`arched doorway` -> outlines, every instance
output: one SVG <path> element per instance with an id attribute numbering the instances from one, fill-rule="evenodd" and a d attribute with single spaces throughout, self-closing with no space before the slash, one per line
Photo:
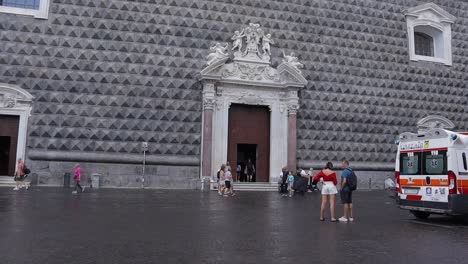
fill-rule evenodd
<path id="1" fill-rule="evenodd" d="M 16 160 L 20 158 L 25 159 L 26 141 L 27 136 L 28 120 L 31 110 L 33 97 L 31 94 L 17 86 L 13 85 L 0 83 L 0 123 L 2 124 L 0 127 L 0 176 L 14 175 Z"/>

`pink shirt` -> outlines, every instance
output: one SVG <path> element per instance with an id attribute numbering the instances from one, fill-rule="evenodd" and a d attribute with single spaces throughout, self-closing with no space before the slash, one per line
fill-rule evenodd
<path id="1" fill-rule="evenodd" d="M 24 164 L 23 162 L 19 162 L 18 164 L 17 171 L 17 175 L 19 176 L 23 176 L 24 174 Z"/>
<path id="2" fill-rule="evenodd" d="M 81 180 L 81 176 L 82 172 L 81 167 L 76 167 L 75 170 L 74 175 L 74 179 L 75 181 L 79 181 Z"/>

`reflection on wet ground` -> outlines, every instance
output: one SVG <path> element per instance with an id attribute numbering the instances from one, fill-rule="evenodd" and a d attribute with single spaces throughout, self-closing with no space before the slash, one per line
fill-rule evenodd
<path id="1" fill-rule="evenodd" d="M 335 223 L 319 221 L 320 194 L 314 193 L 288 198 L 273 192 L 243 192 L 234 197 L 220 197 L 214 192 L 159 190 L 130 190 L 104 189 L 73 195 L 67 190 L 56 188 L 36 188 L 29 191 L 14 192 L 10 189 L 1 188 L 0 193 L 0 245 L 1 263 L 48 263 L 81 263 L 255 263 L 396 263 L 465 263 L 468 256 L 467 244 L 468 228 L 458 221 L 445 217 L 432 217 L 426 221 L 417 221 L 408 212 L 399 210 L 384 191 L 358 192 L 354 196 L 356 219 L 354 223 Z M 342 206 L 337 204 L 337 217 L 341 216 Z"/>

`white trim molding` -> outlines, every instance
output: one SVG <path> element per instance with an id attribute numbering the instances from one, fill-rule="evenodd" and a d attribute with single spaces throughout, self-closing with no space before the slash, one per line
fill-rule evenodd
<path id="1" fill-rule="evenodd" d="M 28 120 L 31 113 L 33 96 L 29 93 L 23 89 L 17 86 L 8 84 L 0 83 L 0 115 L 10 115 L 19 116 L 18 142 L 17 143 L 16 160 L 20 158 L 24 160 L 25 158 L 28 124 Z"/>
<path id="2" fill-rule="evenodd" d="M 404 14 L 406 18 L 408 35 L 410 60 L 415 61 L 426 61 L 442 63 L 448 66 L 452 66 L 452 48 L 451 41 L 452 37 L 451 30 L 451 25 L 455 22 L 456 18 L 444 10 L 440 7 L 433 3 L 427 3 L 408 9 Z M 415 49 L 415 32 L 420 32 L 428 35 L 433 38 L 434 52 L 434 56 L 427 56 L 417 55 Z"/>
<path id="3" fill-rule="evenodd" d="M 5 6 L 0 6 L 0 13 L 6 13 L 20 15 L 33 16 L 34 18 L 41 19 L 48 19 L 49 10 L 50 2 L 52 0 L 40 0 L 39 8 L 37 9 L 22 8 Z"/>

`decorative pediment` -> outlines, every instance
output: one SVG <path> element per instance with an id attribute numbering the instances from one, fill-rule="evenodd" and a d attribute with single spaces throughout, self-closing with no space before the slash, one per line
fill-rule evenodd
<path id="1" fill-rule="evenodd" d="M 271 45 L 275 44 L 271 34 L 267 33 L 261 28 L 259 24 L 250 23 L 249 25 L 234 33 L 232 45 L 217 43 L 210 48 L 211 52 L 207 57 L 207 65 L 201 72 L 201 79 L 256 86 L 285 87 L 302 87 L 306 85 L 307 81 L 303 76 L 300 70 L 304 66 L 293 53 L 288 55 L 283 51 L 283 60 L 277 69 L 271 66 Z"/>
<path id="2" fill-rule="evenodd" d="M 417 125 L 420 131 L 423 131 L 429 129 L 435 128 L 450 129 L 448 130 L 455 128 L 455 124 L 453 122 L 446 118 L 442 116 L 434 115 L 430 115 L 421 119 L 417 122 Z"/>
<path id="3" fill-rule="evenodd" d="M 16 86 L 11 85 L 7 84 L 0 84 L 0 108 L 14 108 L 26 104 L 30 105 L 32 101 L 33 97 L 33 96 L 26 91 Z"/>
<path id="4" fill-rule="evenodd" d="M 456 21 L 456 17 L 452 15 L 437 5 L 433 3 L 427 3 L 408 9 L 405 13 L 405 15 L 414 17 L 419 20 L 425 20 L 443 23 L 443 22 L 452 24 Z"/>

